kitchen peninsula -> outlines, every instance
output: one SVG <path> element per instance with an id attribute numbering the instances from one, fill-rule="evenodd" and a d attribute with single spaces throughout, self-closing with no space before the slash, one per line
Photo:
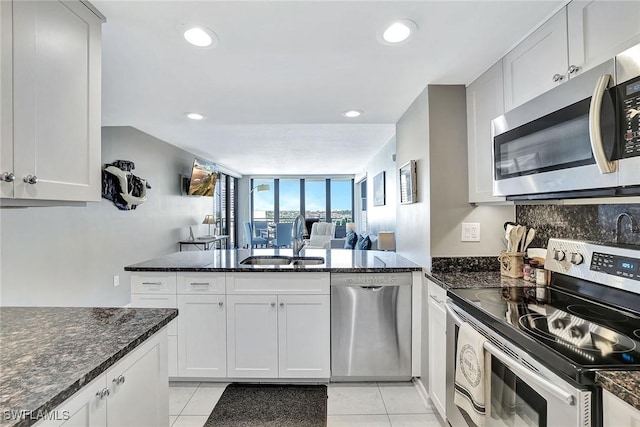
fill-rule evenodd
<path id="1" fill-rule="evenodd" d="M 95 308 L 77 307 L 1 307 L 0 312 L 0 379 L 0 409 L 2 413 L 1 426 L 28 426 L 37 422 L 43 426 L 55 426 L 75 420 L 81 424 L 102 425 L 143 425 L 139 422 L 158 425 L 168 419 L 168 387 L 166 361 L 166 325 L 178 315 L 176 309 Z"/>
<path id="2" fill-rule="evenodd" d="M 226 250 L 179 252 L 125 267 L 131 274 L 131 305 L 139 307 L 171 307 L 180 309 L 180 318 L 169 329 L 169 378 L 177 380 L 254 381 L 263 379 L 293 381 L 328 381 L 331 377 L 331 317 L 340 310 L 333 307 L 332 290 L 339 276 L 362 292 L 380 290 L 382 286 L 397 286 L 400 282 L 409 284 L 411 290 L 404 313 L 412 313 L 406 326 L 412 345 L 408 352 L 412 376 L 419 376 L 420 349 L 422 268 L 394 252 L 333 249 L 304 249 L 295 257 L 292 249 Z"/>

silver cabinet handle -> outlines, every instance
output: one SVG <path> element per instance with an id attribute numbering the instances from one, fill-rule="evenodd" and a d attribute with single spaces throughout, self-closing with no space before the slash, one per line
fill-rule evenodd
<path id="1" fill-rule="evenodd" d="M 125 377 L 122 375 L 117 376 L 119 377 L 114 378 L 112 382 L 116 384 L 116 385 L 120 385 L 124 383 L 125 381 Z"/>
<path id="2" fill-rule="evenodd" d="M 570 406 L 574 406 L 576 399 L 574 395 L 565 391 L 545 378 L 535 374 L 521 363 L 513 359 L 489 341 L 484 343 L 484 348 L 494 357 L 498 359 L 518 376 L 528 383 L 535 383 L 565 402 Z"/>
<path id="3" fill-rule="evenodd" d="M 559 82 L 563 80 L 564 78 L 564 76 L 560 74 L 556 74 L 552 77 L 552 81 L 555 82 Z"/>
<path id="4" fill-rule="evenodd" d="M 211 284 L 208 282 L 191 282 L 190 285 L 193 286 L 207 286 L 207 287 Z"/>
<path id="5" fill-rule="evenodd" d="M 106 388 L 102 390 L 101 390 L 96 393 L 96 397 L 99 399 L 104 399 L 104 398 L 109 396 L 110 394 L 109 390 Z"/>
<path id="6" fill-rule="evenodd" d="M 275 307 L 276 305 L 276 303 L 275 302 L 271 302 L 270 306 L 271 304 L 271 307 Z"/>
<path id="7" fill-rule="evenodd" d="M 221 307 L 225 304 L 221 301 L 217 303 L 219 304 L 218 305 Z"/>
<path id="8" fill-rule="evenodd" d="M 606 157 L 604 150 L 601 133 L 600 118 L 604 95 L 607 90 L 612 75 L 606 74 L 601 76 L 596 85 L 591 101 L 589 111 L 589 133 L 592 151 L 598 167 L 602 174 L 612 173 L 617 170 L 617 161 L 610 162 Z"/>
<path id="9" fill-rule="evenodd" d="M 37 176 L 33 175 L 27 175 L 27 176 L 23 178 L 23 181 L 28 184 L 35 185 L 38 181 L 38 180 Z"/>
<path id="10" fill-rule="evenodd" d="M 158 286 L 162 286 L 162 282 L 142 282 L 143 285 Z"/>
<path id="11" fill-rule="evenodd" d="M 279 304 L 282 309 L 285 305 L 284 302 L 280 302 L 280 304 Z"/>
<path id="12" fill-rule="evenodd" d="M 14 182 L 16 178 L 14 174 L 11 172 L 4 172 L 2 175 L 2 180 L 6 182 Z"/>
<path id="13" fill-rule="evenodd" d="M 570 67 L 568 69 L 568 74 L 573 74 L 577 73 L 580 69 L 580 67 L 575 65 L 570 65 Z"/>
<path id="14" fill-rule="evenodd" d="M 442 305 L 444 301 L 443 300 L 439 300 L 435 295 L 430 295 L 430 298 L 436 302 L 437 304 Z"/>

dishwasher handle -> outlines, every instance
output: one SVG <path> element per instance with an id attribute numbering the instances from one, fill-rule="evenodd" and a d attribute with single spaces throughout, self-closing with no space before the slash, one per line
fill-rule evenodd
<path id="1" fill-rule="evenodd" d="M 362 289 L 369 291 L 378 291 L 382 289 L 384 287 L 382 286 L 358 286 Z"/>

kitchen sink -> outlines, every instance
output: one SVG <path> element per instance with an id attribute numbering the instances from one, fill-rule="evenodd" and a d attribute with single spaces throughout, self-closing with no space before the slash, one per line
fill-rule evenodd
<path id="1" fill-rule="evenodd" d="M 291 257 L 285 256 L 276 256 L 278 255 L 270 256 L 267 255 L 263 256 L 251 256 L 240 261 L 240 264 L 245 265 L 287 265 L 291 263 Z"/>
<path id="2" fill-rule="evenodd" d="M 240 261 L 240 265 L 291 265 L 295 266 L 316 265 L 324 264 L 325 260 L 323 257 L 295 257 L 272 255 L 265 255 L 261 256 L 251 256 Z"/>
<path id="3" fill-rule="evenodd" d="M 325 260 L 323 257 L 294 257 L 292 260 L 291 264 L 295 266 L 313 265 L 317 265 L 324 264 Z"/>

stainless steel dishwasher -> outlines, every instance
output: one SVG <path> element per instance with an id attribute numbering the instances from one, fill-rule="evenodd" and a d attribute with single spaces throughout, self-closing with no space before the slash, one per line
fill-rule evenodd
<path id="1" fill-rule="evenodd" d="M 331 275 L 331 378 L 335 381 L 390 381 L 407 380 L 411 378 L 411 289 L 412 277 L 410 273 L 336 273 Z"/>

